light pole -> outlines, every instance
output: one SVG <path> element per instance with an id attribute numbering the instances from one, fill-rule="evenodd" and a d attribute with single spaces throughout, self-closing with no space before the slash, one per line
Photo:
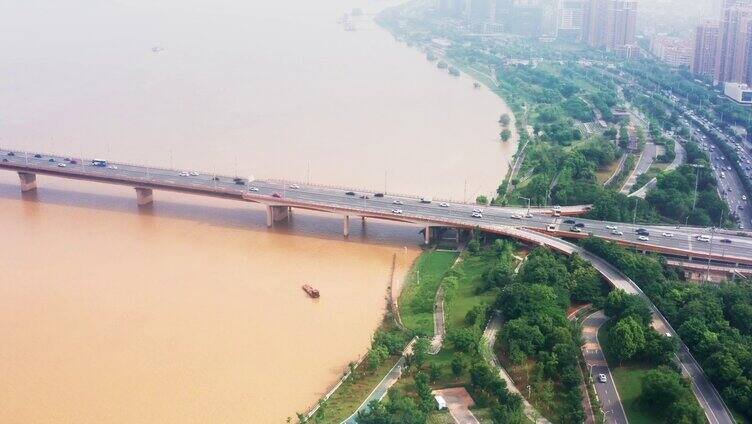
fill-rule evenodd
<path id="1" fill-rule="evenodd" d="M 530 207 L 531 199 L 526 197 L 521 196 L 517 196 L 521 199 L 527 200 L 527 209 L 526 216 L 529 215 L 530 215 Z"/>

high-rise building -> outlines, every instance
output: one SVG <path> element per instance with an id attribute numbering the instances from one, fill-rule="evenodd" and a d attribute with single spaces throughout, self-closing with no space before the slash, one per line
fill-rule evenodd
<path id="1" fill-rule="evenodd" d="M 587 7 L 583 40 L 592 46 L 605 48 L 610 51 L 625 52 L 630 52 L 634 51 L 636 31 L 637 0 L 590 0 Z"/>
<path id="2" fill-rule="evenodd" d="M 716 59 L 719 33 L 719 23 L 714 21 L 708 21 L 696 27 L 693 37 L 693 50 L 690 68 L 693 73 L 702 75 L 711 76 L 715 74 Z"/>
<path id="3" fill-rule="evenodd" d="M 752 33 L 750 26 L 752 22 L 752 7 L 746 6 L 740 6 L 735 4 L 724 10 L 720 26 L 716 51 L 714 79 L 717 83 L 734 82 L 746 82 L 750 75 L 749 63 L 750 37 Z"/>
<path id="4" fill-rule="evenodd" d="M 680 38 L 667 36 L 662 34 L 658 34 L 651 37 L 650 50 L 653 55 L 663 62 L 670 66 L 677 67 L 685 66 L 690 64 L 692 55 L 692 50 L 687 40 Z"/>
<path id="5" fill-rule="evenodd" d="M 556 35 L 560 38 L 569 40 L 578 41 L 583 38 L 584 20 L 586 16 L 586 8 L 587 0 L 560 0 L 557 8 L 556 19 Z"/>
<path id="6" fill-rule="evenodd" d="M 496 4 L 495 0 L 470 0 L 468 3 L 468 11 L 467 16 L 470 21 L 478 23 L 485 22 L 493 22 L 495 19 L 495 12 Z"/>

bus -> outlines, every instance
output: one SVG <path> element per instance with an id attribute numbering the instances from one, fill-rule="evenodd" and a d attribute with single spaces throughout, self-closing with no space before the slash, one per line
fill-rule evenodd
<path id="1" fill-rule="evenodd" d="M 107 162 L 106 160 L 98 159 L 94 159 L 91 161 L 91 165 L 93 166 L 100 167 L 105 167 L 107 166 Z"/>

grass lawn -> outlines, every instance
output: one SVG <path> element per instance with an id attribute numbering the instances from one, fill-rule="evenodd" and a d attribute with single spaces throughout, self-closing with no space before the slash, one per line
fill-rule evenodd
<path id="1" fill-rule="evenodd" d="M 437 251 L 429 251 L 420 256 L 407 278 L 398 302 L 402 321 L 407 328 L 421 334 L 432 336 L 434 331 L 433 306 L 437 290 L 444 275 L 450 268 L 458 256 L 457 252 Z"/>
<path id="2" fill-rule="evenodd" d="M 325 407 L 319 410 L 312 420 L 308 421 L 317 424 L 330 424 L 339 423 L 352 414 L 361 404 L 399 359 L 399 356 L 393 356 L 384 361 L 379 368 L 372 372 L 356 370 L 353 376 L 337 390 L 327 402 Z M 366 365 L 361 363 L 361 367 L 365 370 Z"/>
<path id="3" fill-rule="evenodd" d="M 602 185 L 611 177 L 618 167 L 621 158 L 617 158 L 617 160 L 613 161 L 607 168 L 599 169 L 596 173 L 597 180 L 600 185 Z"/>
<path id="4" fill-rule="evenodd" d="M 608 331 L 614 321 L 609 321 L 599 330 L 598 337 L 608 361 L 612 376 L 616 384 L 617 389 L 627 416 L 631 424 L 641 424 L 662 423 L 663 421 L 648 410 L 639 405 L 638 400 L 642 392 L 642 379 L 646 373 L 652 369 L 651 367 L 639 364 L 625 364 L 619 367 L 614 359 L 613 361 L 612 353 L 609 347 Z"/>

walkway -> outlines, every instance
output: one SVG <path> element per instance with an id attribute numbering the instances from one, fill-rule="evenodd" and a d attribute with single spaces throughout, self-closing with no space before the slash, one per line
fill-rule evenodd
<path id="1" fill-rule="evenodd" d="M 543 417 L 528 401 L 520 392 L 512 379 L 498 361 L 496 357 L 493 353 L 493 348 L 497 336 L 502 324 L 502 320 L 500 315 L 496 314 L 489 322 L 484 332 L 483 337 L 485 341 L 485 349 L 483 349 L 483 354 L 486 358 L 498 371 L 501 378 L 506 381 L 508 390 L 512 393 L 519 394 L 523 401 L 523 408 L 525 416 L 537 424 L 551 424 L 548 420 Z"/>
<path id="2" fill-rule="evenodd" d="M 436 298 L 434 306 L 434 336 L 431 341 L 431 345 L 429 353 L 433 355 L 439 353 L 443 345 L 446 330 L 445 325 L 444 298 L 444 293 L 443 286 L 440 286 L 436 294 Z"/>
<path id="3" fill-rule="evenodd" d="M 385 397 L 389 390 L 399 379 L 405 366 L 405 359 L 406 355 L 411 354 L 414 345 L 417 339 L 413 338 L 403 352 L 401 357 L 388 373 L 361 404 L 352 415 L 342 422 L 341 424 L 357 424 L 356 417 L 360 412 L 368 410 L 369 406 L 372 401 L 380 401 Z"/>
<path id="4" fill-rule="evenodd" d="M 602 325 L 610 319 L 604 315 L 603 311 L 597 311 L 584 319 L 582 332 L 585 343 L 583 347 L 583 356 L 590 372 L 589 377 L 595 381 L 594 386 L 604 414 L 604 418 L 607 423 L 618 424 L 628 424 L 628 420 L 619 396 L 615 383 L 598 339 L 598 332 Z M 608 377 L 605 383 L 600 382 L 597 378 L 599 374 L 604 374 Z"/>

